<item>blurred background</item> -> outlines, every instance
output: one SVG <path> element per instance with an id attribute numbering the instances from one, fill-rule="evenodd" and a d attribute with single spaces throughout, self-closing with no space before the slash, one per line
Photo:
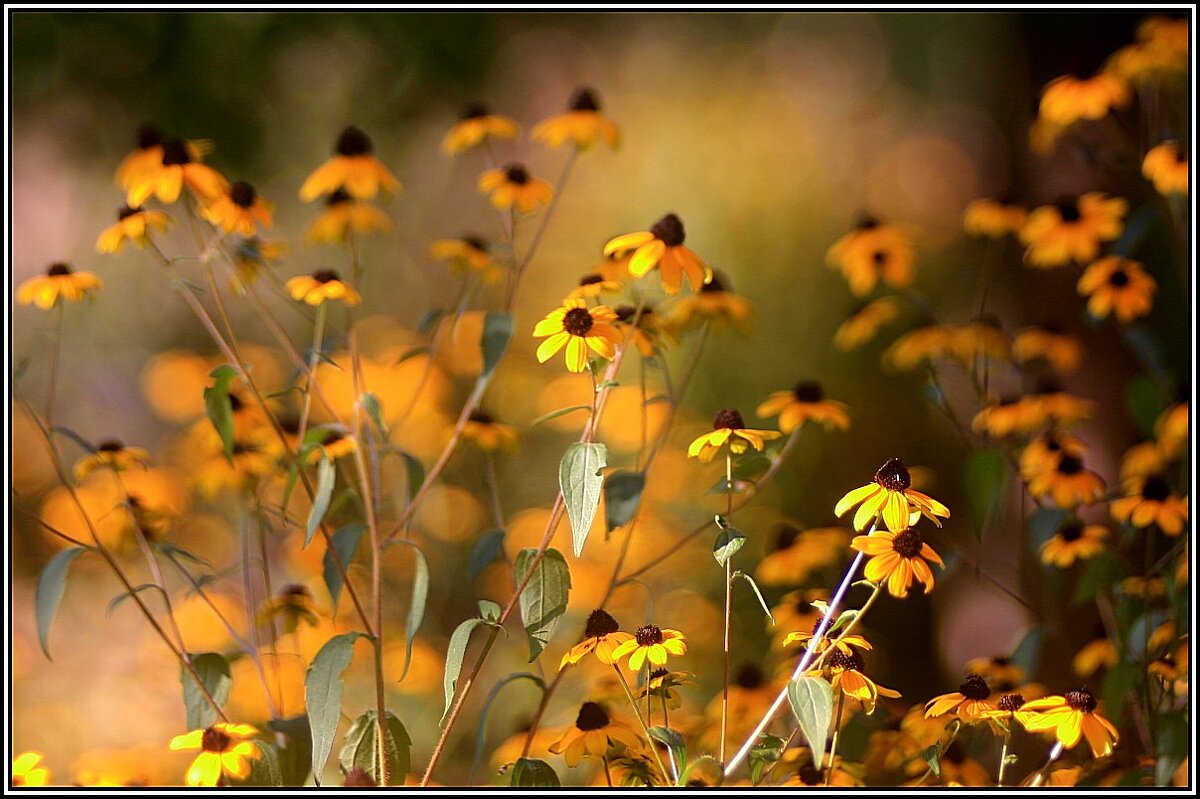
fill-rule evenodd
<path id="1" fill-rule="evenodd" d="M 988 246 L 961 234 L 962 210 L 972 198 L 1007 194 L 1035 204 L 1092 190 L 1118 191 L 1104 175 L 1067 153 L 1032 157 L 1026 143 L 1042 85 L 1061 74 L 1091 75 L 1116 48 L 1133 40 L 1139 15 L 1130 13 L 494 14 L 462 13 L 14 13 L 11 19 L 12 288 L 59 260 L 96 273 L 106 284 L 94 304 L 67 308 L 58 422 L 92 441 L 118 437 L 155 455 L 148 481 L 178 510 L 177 541 L 218 565 L 216 589 L 245 626 L 237 564 L 242 515 L 227 497 L 208 502 L 188 489 L 186 427 L 203 414 L 200 390 L 217 354 L 149 254 L 136 248 L 101 257 L 93 246 L 123 200 L 111 177 L 142 122 L 215 145 L 206 161 L 276 203 L 274 237 L 288 241 L 270 301 L 296 342 L 307 342 L 312 320 L 277 289 L 280 279 L 347 263 L 338 247 L 304 247 L 300 236 L 319 209 L 300 203 L 296 190 L 348 123 L 365 129 L 405 190 L 386 207 L 396 230 L 364 244 L 363 338 L 383 394 L 405 404 L 422 360 L 388 366 L 420 340 L 416 327 L 425 310 L 452 306 L 460 280 L 426 256 L 429 241 L 471 232 L 499 238 L 495 214 L 473 185 L 484 165 L 478 153 L 442 157 L 439 141 L 467 104 L 480 101 L 530 127 L 563 109 L 576 86 L 592 86 L 622 133 L 620 150 L 600 148 L 581 157 L 531 269 L 512 345 L 484 406 L 523 433 L 520 451 L 497 462 L 509 554 L 537 543 L 556 487 L 557 458 L 579 429 L 579 414 L 529 429 L 531 419 L 587 393 L 587 378 L 535 363 L 529 330 L 598 262 L 603 242 L 675 211 L 686 223 L 689 246 L 724 274 L 755 311 L 750 331 L 713 335 L 650 483 L 631 563 L 648 560 L 722 505 L 704 493 L 721 470 L 685 460 L 684 449 L 722 407 L 740 407 L 752 427 L 753 409 L 767 394 L 812 378 L 851 409 L 849 432 L 808 431 L 781 475 L 737 522 L 751 539 L 739 559 L 750 572 L 781 521 L 803 528 L 831 526 L 833 504 L 893 455 L 923 469 L 925 488 L 955 512 L 930 542 L 953 564 L 932 596 L 882 602 L 867 624 L 877 679 L 914 702 L 954 688 L 967 658 L 1007 653 L 1034 622 L 1079 641 L 1044 651 L 1039 677 L 1053 683 L 1096 620 L 1042 618 L 1046 576 L 1023 569 L 1030 547 L 1015 502 L 977 542 L 962 487 L 963 439 L 926 398 L 922 375 L 881 369 L 886 337 L 848 354 L 831 346 L 833 331 L 858 302 L 824 261 L 827 248 L 867 213 L 917 232 L 917 288 L 947 322 L 966 323 L 985 306 L 1007 329 L 1055 321 L 1103 356 L 1071 379 L 1070 390 L 1099 404 L 1083 433 L 1096 451 L 1088 466 L 1108 476 L 1137 433 L 1125 410 L 1125 377 L 1138 367 L 1111 327 L 1087 322 L 1070 273 L 1025 271 L 1014 243 L 995 269 L 983 269 Z M 105 613 L 118 587 L 99 562 L 78 561 L 52 636 L 52 663 L 39 651 L 32 609 L 35 576 L 59 545 L 21 512 L 12 517 L 12 730 L 14 750 L 44 751 L 58 781 L 94 779 L 92 770 L 118 763 L 130 779 L 178 782 L 187 758 L 165 756 L 166 741 L 184 730 L 177 668 L 129 604 Z M 388 700 L 414 737 L 414 768 L 426 762 L 440 711 L 441 662 L 449 634 L 481 598 L 507 599 L 511 578 L 497 563 L 465 591 L 461 574 L 470 546 L 492 523 L 479 454 L 463 451 L 416 521 L 434 578 L 412 672 Z M 612 607 L 627 630 L 648 619 L 685 631 L 693 645 L 682 667 L 702 674 L 686 708 L 698 715 L 720 685 L 720 577 L 705 536 L 645 580 L 656 596 L 652 608 L 638 586 L 619 591 Z M 443 350 L 413 424 L 398 432 L 401 445 L 427 464 L 437 455 L 478 367 L 478 316 L 470 316 Z M 14 503 L 74 525 L 29 420 L 13 410 L 11 468 Z M 11 357 L 30 362 L 19 389 L 38 408 L 45 394 L 53 315 L 13 306 Z M 553 665 L 603 591 L 618 544 L 595 535 L 575 580 L 569 616 L 543 660 Z M 1147 327 L 1162 342 L 1169 369 L 1188 363 L 1186 296 L 1164 290 Z M 618 465 L 629 465 L 637 445 L 637 397 L 619 388 L 601 433 Z M 771 667 L 778 661 L 760 610 L 741 594 L 734 626 L 739 657 Z M 234 322 L 279 387 L 291 376 L 251 306 L 233 305 Z M 276 583 L 320 581 L 321 548 L 279 541 Z M 487 753 L 527 722 L 537 697 L 519 684 L 488 724 Z M 583 668 L 564 685 L 545 718 L 548 730 L 570 724 L 595 675 Z M 566 156 L 522 140 L 496 149 L 553 182 Z M 232 649 L 232 642 L 180 583 L 178 601 L 195 614 L 195 651 Z M 412 561 L 395 552 L 388 573 L 395 641 L 401 641 Z M 442 769 L 448 782 L 467 778 L 480 693 Z M 363 647 L 347 680 L 346 712 L 354 717 L 371 702 L 369 670 Z M 488 666 L 483 685 L 528 666 L 518 630 Z M 265 722 L 265 708 L 235 667 L 234 709 L 240 721 Z M 304 661 L 279 666 L 282 682 L 302 687 Z M 162 239 L 168 253 L 188 253 L 188 236 L 176 229 Z M 338 618 L 295 648 L 309 659 Z M 831 586 L 845 560 L 814 574 L 812 585 Z M 499 307 L 502 295 L 484 291 L 474 308 Z M 768 602 L 778 602 L 786 588 L 768 587 Z M 690 342 L 670 356 L 679 370 Z"/>

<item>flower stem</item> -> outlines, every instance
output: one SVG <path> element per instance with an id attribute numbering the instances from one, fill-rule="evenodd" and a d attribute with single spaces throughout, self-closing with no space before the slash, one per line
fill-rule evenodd
<path id="1" fill-rule="evenodd" d="M 603 755 L 603 768 L 606 781 L 608 788 L 614 788 L 613 784 L 607 754 Z"/>
<path id="2" fill-rule="evenodd" d="M 304 400 L 298 430 L 298 441 L 303 442 L 306 435 L 311 408 L 313 387 L 316 380 L 316 374 L 323 346 L 323 342 L 328 312 L 328 301 L 323 301 L 317 308 L 314 326 L 313 342 L 308 365 L 308 371 L 305 382 Z"/>
<path id="3" fill-rule="evenodd" d="M 723 676 L 719 754 L 718 761 L 725 764 L 728 723 L 729 679 L 730 671 L 732 578 L 732 554 L 725 558 L 725 569 L 723 635 Z M 733 509 L 732 455 L 727 449 L 726 454 L 726 487 L 727 499 L 726 524 L 730 526 Z"/>
<path id="4" fill-rule="evenodd" d="M 1045 780 L 1051 767 L 1061 755 L 1064 749 L 1064 744 L 1057 740 L 1049 755 L 1046 763 L 1034 776 L 1027 787 L 1039 787 Z"/>
<path id="5" fill-rule="evenodd" d="M 628 700 L 641 727 L 646 740 L 660 772 L 665 781 L 670 785 L 670 778 L 663 764 L 653 739 L 645 722 L 642 718 L 637 703 L 627 682 L 617 663 L 612 663 L 613 667 L 618 676 Z"/>
<path id="6" fill-rule="evenodd" d="M 835 764 L 845 699 L 845 692 L 840 690 L 839 694 L 834 723 L 834 730 L 831 742 L 831 748 L 829 756 L 829 761 L 825 777 L 824 784 L 825 788 L 830 786 Z"/>
<path id="7" fill-rule="evenodd" d="M 46 413 L 46 427 L 53 432 L 57 390 L 57 386 L 63 335 L 65 302 L 60 299 L 56 302 L 54 343 L 52 349 Z"/>
<path id="8" fill-rule="evenodd" d="M 1003 787 L 1005 772 L 1007 767 L 1008 753 L 1011 740 L 1011 729 L 1006 729 L 1004 736 L 997 777 L 997 787 Z"/>

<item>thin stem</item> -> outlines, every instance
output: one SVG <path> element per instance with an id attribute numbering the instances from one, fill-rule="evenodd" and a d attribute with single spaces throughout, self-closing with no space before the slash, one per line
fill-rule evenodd
<path id="1" fill-rule="evenodd" d="M 1051 767 L 1061 755 L 1064 749 L 1064 745 L 1061 741 L 1057 741 L 1050 752 L 1046 763 L 1032 779 L 1027 787 L 1039 787 L 1045 780 Z"/>
<path id="2" fill-rule="evenodd" d="M 845 691 L 839 691 L 834 723 L 834 730 L 831 743 L 828 766 L 826 770 L 824 785 L 826 787 L 830 786 L 835 763 L 841 728 L 845 697 Z"/>
<path id="3" fill-rule="evenodd" d="M 667 771 L 663 764 L 650 732 L 641 716 L 636 700 L 618 664 L 614 663 L 613 667 L 618 676 L 624 691 L 638 721 L 657 766 L 664 780 L 670 783 L 670 779 Z"/>
<path id="4" fill-rule="evenodd" d="M 574 148 L 568 158 L 554 188 L 554 193 L 523 257 L 516 262 L 516 278 L 509 293 L 508 302 L 511 308 L 515 297 L 519 295 L 527 267 L 537 251 L 539 246 L 553 216 L 579 154 L 578 148 Z M 515 252 L 515 221 L 513 239 Z"/>
<path id="5" fill-rule="evenodd" d="M 719 754 L 718 761 L 725 764 L 728 718 L 729 684 L 730 671 L 732 580 L 732 555 L 726 555 L 724 567 L 725 572 L 723 634 L 723 676 Z M 732 525 L 733 501 L 732 464 L 732 453 L 726 450 L 726 488 L 727 500 L 726 525 Z"/>
<path id="6" fill-rule="evenodd" d="M 940 761 L 941 756 L 953 743 L 962 727 L 961 723 L 955 721 L 950 737 L 940 749 L 938 755 Z M 934 771 L 934 767 L 932 763 L 916 782 L 915 785 L 920 786 Z"/>
<path id="7" fill-rule="evenodd" d="M 136 539 L 154 583 L 162 598 L 168 622 L 174 635 L 181 653 L 190 658 L 182 633 L 174 614 L 173 605 L 159 565 L 150 546 L 144 531 L 135 514 L 133 500 L 117 470 L 113 468 L 112 473 L 124 497 L 124 503 Z"/>
<path id="8" fill-rule="evenodd" d="M 316 380 L 316 372 L 320 361 L 328 312 L 328 301 L 324 301 L 317 307 L 314 329 L 312 348 L 310 355 L 305 383 L 304 397 L 298 430 L 298 440 L 303 442 L 307 432 L 312 400 L 312 390 Z"/>
<path id="9" fill-rule="evenodd" d="M 1011 740 L 1011 729 L 1006 728 L 1004 736 L 997 777 L 997 787 L 1003 787 L 1006 768 L 1007 768 L 1008 752 Z"/>
<path id="10" fill-rule="evenodd" d="M 46 427 L 53 431 L 56 402 L 58 377 L 61 355 L 64 321 L 65 302 L 61 298 L 56 302 L 55 317 L 55 328 L 54 341 L 52 349 L 46 412 Z"/>
<path id="11" fill-rule="evenodd" d="M 610 789 L 614 787 L 610 770 L 607 754 L 602 756 L 603 762 L 603 769 L 607 785 Z"/>
<path id="12" fill-rule="evenodd" d="M 485 454 L 486 472 L 486 481 L 488 486 L 494 522 L 499 530 L 506 529 L 505 520 L 498 487 L 494 454 L 490 450 Z"/>

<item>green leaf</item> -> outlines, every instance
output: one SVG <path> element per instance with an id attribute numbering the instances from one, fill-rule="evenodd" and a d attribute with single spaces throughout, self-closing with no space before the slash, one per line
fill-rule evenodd
<path id="1" fill-rule="evenodd" d="M 455 629 L 450 639 L 445 661 L 444 686 L 444 707 L 442 719 L 443 723 L 452 703 L 466 650 L 471 634 L 477 626 L 491 623 L 475 617 L 464 621 Z"/>
<path id="2" fill-rule="evenodd" d="M 682 771 L 687 761 L 687 753 L 686 744 L 681 733 L 671 728 L 659 726 L 649 728 L 650 737 L 664 744 L 667 748 L 675 762 L 676 772 Z"/>
<path id="3" fill-rule="evenodd" d="M 787 687 L 788 698 L 802 733 L 809 745 L 811 753 L 824 753 L 833 708 L 833 695 L 831 685 L 825 680 L 816 676 L 801 675 L 790 681 Z"/>
<path id="4" fill-rule="evenodd" d="M 1112 667 L 1105 675 L 1101 686 L 1100 697 L 1104 703 L 1106 715 L 1115 725 L 1121 725 L 1124 718 L 1124 712 L 1132 691 L 1137 696 L 1137 688 L 1143 683 L 1142 671 L 1137 665 L 1127 662 L 1121 662 Z"/>
<path id="5" fill-rule="evenodd" d="M 191 663 L 203 685 L 218 705 L 224 705 L 227 700 L 232 683 L 230 668 L 228 663 L 222 655 L 215 653 L 204 653 L 191 656 Z M 181 675 L 188 730 L 207 728 L 220 719 L 217 712 L 208 701 L 187 668 L 181 667 Z"/>
<path id="6" fill-rule="evenodd" d="M 645 476 L 642 472 L 619 470 L 610 474 L 604 482 L 605 512 L 606 529 L 609 532 L 628 523 L 638 511 L 645 483 Z"/>
<path id="7" fill-rule="evenodd" d="M 286 745 L 278 749 L 279 765 L 283 783 L 289 786 L 303 786 L 311 771 L 312 739 L 308 715 L 301 715 L 269 721 L 267 726 L 270 730 L 283 736 Z"/>
<path id="8" fill-rule="evenodd" d="M 511 314 L 507 312 L 488 312 L 485 317 L 481 339 L 481 345 L 483 356 L 483 367 L 479 380 L 484 380 L 492 373 L 505 353 L 512 334 L 513 322 Z"/>
<path id="9" fill-rule="evenodd" d="M 124 591 L 113 598 L 109 603 L 106 609 L 106 616 L 110 616 L 124 601 L 129 599 L 135 594 L 148 589 L 153 589 L 157 587 L 154 583 L 146 583 L 133 587 L 132 591 Z"/>
<path id="10" fill-rule="evenodd" d="M 412 547 L 414 554 L 414 574 L 410 604 L 406 619 L 405 659 L 400 681 L 404 679 L 410 666 L 413 641 L 423 622 L 427 603 L 429 587 L 429 573 L 427 561 L 421 549 L 414 543 L 402 540 L 398 542 Z"/>
<path id="11" fill-rule="evenodd" d="M 352 522 L 340 528 L 331 536 L 333 546 L 323 555 L 323 569 L 324 579 L 336 610 L 343 585 L 342 575 L 334 559 L 334 552 L 344 566 L 348 569 L 360 541 L 367 527 L 363 522 Z"/>
<path id="12" fill-rule="evenodd" d="M 940 779 L 941 774 L 940 763 L 940 759 L 942 752 L 940 743 L 935 743 L 921 751 L 922 757 L 934 777 Z"/>
<path id="13" fill-rule="evenodd" d="M 304 548 L 308 546 L 317 530 L 320 526 L 329 507 L 336 478 L 336 471 L 333 461 L 323 454 L 317 465 L 318 483 L 311 510 L 307 520 Z"/>
<path id="14" fill-rule="evenodd" d="M 1185 758 L 1189 756 L 1190 748 L 1190 725 L 1186 713 L 1173 712 L 1160 714 L 1157 721 L 1157 750 L 1158 758 L 1155 764 L 1155 784 L 1159 786 L 1171 786 L 1174 773 Z"/>
<path id="15" fill-rule="evenodd" d="M 561 460 L 559 470 L 559 483 L 572 529 L 573 551 L 576 558 L 580 557 L 599 504 L 604 480 L 601 471 L 606 466 L 607 448 L 604 444 L 576 442 L 570 446 Z"/>
<path id="16" fill-rule="evenodd" d="M 383 782 L 377 768 L 377 711 L 371 708 L 357 718 L 345 735 L 339 757 L 339 761 L 343 770 L 348 772 L 356 768 L 367 772 L 376 783 L 382 786 Z M 386 760 L 387 781 L 389 785 L 401 786 L 411 767 L 411 739 L 404 725 L 390 710 L 386 712 L 386 739 L 384 747 Z"/>
<path id="17" fill-rule="evenodd" d="M 554 770 L 549 764 L 542 760 L 523 757 L 517 760 L 511 771 L 510 787 L 537 788 L 560 788 L 559 778 Z"/>
<path id="18" fill-rule="evenodd" d="M 306 675 L 305 686 L 305 698 L 312 738 L 312 752 L 311 761 L 314 780 L 319 784 L 336 735 L 338 723 L 341 716 L 341 703 L 343 686 L 342 675 L 351 662 L 353 643 L 364 634 L 353 631 L 330 638 L 316 655 Z"/>
<path id="19" fill-rule="evenodd" d="M 363 392 L 361 400 L 362 405 L 372 420 L 381 438 L 385 440 L 388 438 L 388 430 L 387 426 L 382 419 L 382 410 L 380 402 L 377 396 L 369 392 Z"/>
<path id="20" fill-rule="evenodd" d="M 719 761 L 710 755 L 702 755 L 694 760 L 681 772 L 678 786 L 685 786 L 692 777 L 692 773 L 698 769 L 711 775 L 711 781 L 706 781 L 705 784 L 714 787 L 719 786 L 723 781 L 723 768 Z M 774 736 L 764 736 L 764 738 L 774 738 Z M 782 739 L 780 739 L 780 749 L 782 745 Z"/>
<path id="21" fill-rule="evenodd" d="M 491 530 L 482 534 L 474 545 L 468 558 L 468 572 L 470 581 L 474 581 L 484 569 L 504 556 L 503 544 L 506 531 L 500 530 Z"/>
<path id="22" fill-rule="evenodd" d="M 1153 438 L 1155 422 L 1165 407 L 1163 396 L 1153 379 L 1143 374 L 1133 378 L 1127 385 L 1125 398 L 1128 412 L 1144 438 Z"/>
<path id="23" fill-rule="evenodd" d="M 430 332 L 435 327 L 437 323 L 447 312 L 442 309 L 430 309 L 421 316 L 418 322 L 417 331 L 420 335 L 424 335 Z"/>
<path id="24" fill-rule="evenodd" d="M 994 448 L 980 449 L 971 454 L 964 467 L 964 484 L 968 498 L 977 540 L 982 537 L 982 533 L 1000 498 L 1006 482 L 1006 461 L 1001 451 Z"/>
<path id="25" fill-rule="evenodd" d="M 475 754 L 473 759 L 469 782 L 473 783 L 484 753 L 484 749 L 486 730 L 486 724 L 491 707 L 502 689 L 507 685 L 518 680 L 526 679 L 532 682 L 545 694 L 546 684 L 542 678 L 529 672 L 519 672 L 507 676 L 493 687 L 489 692 L 479 716 L 476 733 L 474 750 Z"/>
<path id="26" fill-rule="evenodd" d="M 548 642 L 559 620 L 566 610 L 571 583 L 569 570 L 563 554 L 552 548 L 546 550 L 543 556 L 533 568 L 533 573 L 520 597 L 520 610 L 530 647 L 530 662 L 536 659 Z M 517 554 L 514 570 L 514 579 L 518 585 L 524 580 L 537 553 L 536 549 L 528 548 Z"/>
<path id="27" fill-rule="evenodd" d="M 1104 550 L 1086 561 L 1086 565 L 1076 584 L 1072 600 L 1073 606 L 1092 602 L 1101 592 L 1111 589 L 1124 575 L 1120 560 L 1112 550 Z"/>
<path id="28" fill-rule="evenodd" d="M 431 349 L 428 345 L 422 345 L 410 349 L 403 353 L 392 366 L 397 366 L 417 356 L 429 353 Z"/>
<path id="29" fill-rule="evenodd" d="M 502 613 L 502 607 L 497 603 L 490 600 L 483 599 L 478 601 L 478 606 L 481 618 L 486 621 L 491 622 L 497 622 Z"/>
<path id="30" fill-rule="evenodd" d="M 739 577 L 745 580 L 754 592 L 764 613 L 773 625 L 775 621 L 767 603 L 761 591 L 752 577 L 744 572 L 739 570 L 733 573 L 732 577 L 735 579 Z"/>
<path id="31" fill-rule="evenodd" d="M 415 497 L 424 482 L 426 473 L 423 464 L 418 459 L 407 452 L 400 451 L 406 465 L 408 481 L 409 498 Z"/>
<path id="32" fill-rule="evenodd" d="M 74 559 L 91 549 L 90 547 L 73 547 L 59 552 L 49 561 L 41 573 L 37 582 L 35 606 L 38 635 L 42 650 L 48 659 L 52 659 L 49 650 L 49 632 L 65 590 L 69 568 Z"/>
<path id="33" fill-rule="evenodd" d="M 781 758 L 786 740 L 775 735 L 763 734 L 750 751 L 747 758 L 752 784 L 757 785 L 762 778 L 763 773 L 768 766 Z"/>
<path id="34" fill-rule="evenodd" d="M 763 475 L 770 467 L 772 463 L 771 458 L 761 454 L 748 454 L 738 457 L 734 464 L 733 475 L 735 481 L 752 481 Z"/>
<path id="35" fill-rule="evenodd" d="M 537 417 L 530 423 L 531 428 L 551 420 L 578 411 L 590 411 L 593 405 L 587 404 L 580 404 L 561 408 L 547 413 Z"/>
<path id="36" fill-rule="evenodd" d="M 239 786 L 277 788 L 283 786 L 283 778 L 280 760 L 281 760 L 279 749 L 272 743 L 262 740 L 256 740 L 255 745 L 261 755 L 252 761 L 252 769 L 250 774 L 245 780 L 235 783 Z"/>
<path id="37" fill-rule="evenodd" d="M 1040 626 L 1036 625 L 1029 627 L 1013 651 L 1011 658 L 1013 664 L 1023 669 L 1026 674 L 1031 675 L 1036 673 L 1041 654 L 1042 645 L 1045 635 L 1045 630 Z"/>
<path id="38" fill-rule="evenodd" d="M 726 527 L 719 532 L 713 546 L 713 555 L 719 565 L 723 567 L 743 546 L 746 540 L 745 536 L 734 528 Z"/>
<path id="39" fill-rule="evenodd" d="M 212 370 L 209 376 L 215 380 L 213 385 L 204 389 L 203 395 L 205 403 L 206 414 L 221 438 L 225 456 L 231 459 L 234 451 L 235 439 L 232 403 L 229 394 L 230 385 L 238 373 L 231 365 L 223 364 Z"/>
<path id="40" fill-rule="evenodd" d="M 205 559 L 195 555 L 188 551 L 171 543 L 164 541 L 159 541 L 152 544 L 154 548 L 166 555 L 179 557 L 201 566 L 207 567 L 211 567 L 211 563 Z"/>

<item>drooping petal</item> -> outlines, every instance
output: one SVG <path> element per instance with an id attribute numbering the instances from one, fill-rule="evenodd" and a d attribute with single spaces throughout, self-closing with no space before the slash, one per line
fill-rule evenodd
<path id="1" fill-rule="evenodd" d="M 571 337 L 569 333 L 564 331 L 553 335 L 543 341 L 539 346 L 536 353 L 537 358 L 540 363 L 544 363 L 550 358 L 554 356 L 567 342 Z"/>
<path id="2" fill-rule="evenodd" d="M 845 514 L 848 510 L 861 502 L 877 491 L 883 490 L 878 484 L 872 482 L 850 491 L 841 498 L 834 509 L 835 516 L 840 517 Z"/>

